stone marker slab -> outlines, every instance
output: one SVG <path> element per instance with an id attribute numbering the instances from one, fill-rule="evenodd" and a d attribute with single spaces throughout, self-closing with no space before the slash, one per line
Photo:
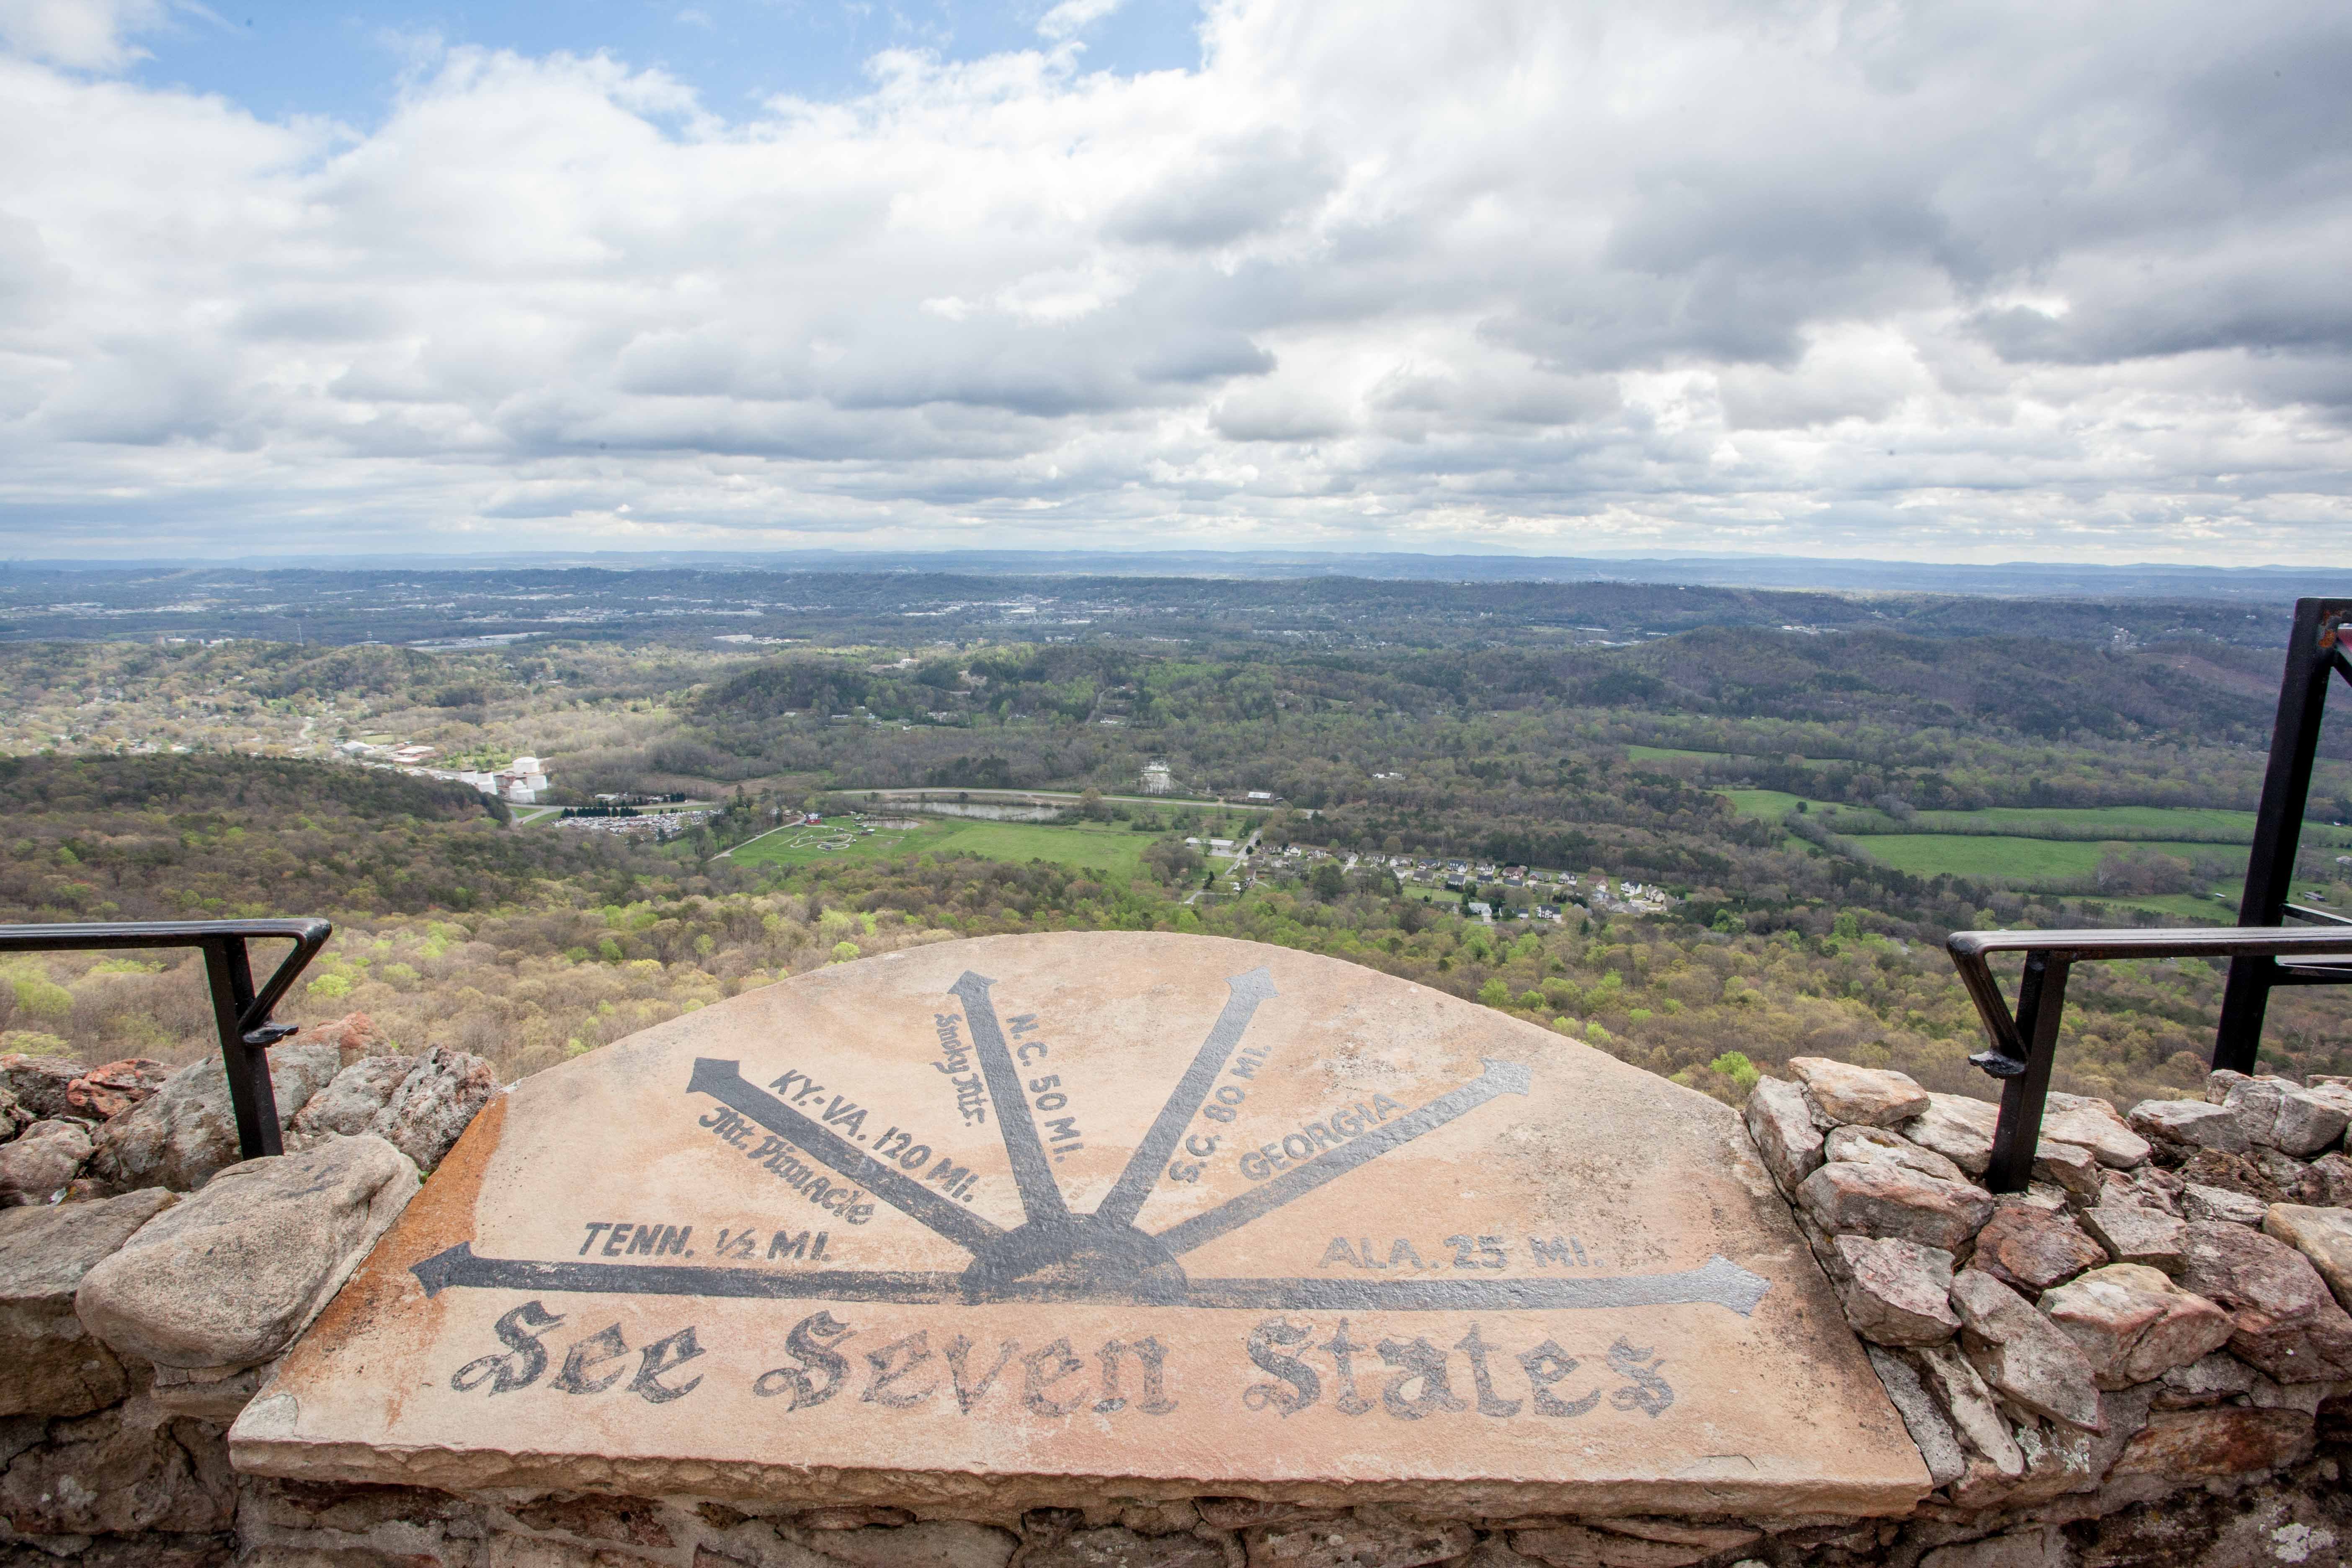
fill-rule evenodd
<path id="1" fill-rule="evenodd" d="M 552 1486 L 908 1505 L 991 1517 L 1045 1503 L 1213 1494 L 1300 1501 L 1444 1500 L 1496 1512 L 1901 1512 L 1927 1489 L 1927 1471 L 1732 1110 L 1583 1046 L 1447 995 L 1341 962 L 1218 938 L 1076 932 L 951 942 L 828 968 L 700 1010 L 525 1080 L 489 1107 L 231 1433 L 236 1463 L 263 1474 L 454 1487 Z"/>

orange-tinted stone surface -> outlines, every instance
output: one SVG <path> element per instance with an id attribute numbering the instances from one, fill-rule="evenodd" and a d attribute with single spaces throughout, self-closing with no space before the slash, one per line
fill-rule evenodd
<path id="1" fill-rule="evenodd" d="M 1927 1473 L 1731 1110 L 1544 1029 L 1342 962 L 1208 937 L 1090 932 L 952 942 L 825 969 L 684 1016 L 524 1081 L 485 1113 L 231 1435 L 237 1465 L 264 1473 L 463 1487 L 548 1486 L 863 1502 L 990 1517 L 1044 1503 L 1207 1494 L 1297 1500 L 1436 1500 L 1468 1512 L 1897 1512 L 1927 1489 Z"/>

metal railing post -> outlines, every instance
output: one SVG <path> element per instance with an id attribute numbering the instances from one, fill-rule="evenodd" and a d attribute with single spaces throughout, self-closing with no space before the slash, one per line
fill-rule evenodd
<path id="1" fill-rule="evenodd" d="M 2250 851 L 2236 924 L 2242 928 L 2276 928 L 2286 914 L 2330 677 L 2341 665 L 2337 629 L 2352 607 L 2352 601 L 2306 598 L 2296 601 L 2252 846 Z M 2251 1073 L 2255 1068 L 2269 993 L 2277 981 L 2280 966 L 2270 955 L 2246 954 L 2231 959 L 2210 1062 L 2214 1068 Z"/>
<path id="2" fill-rule="evenodd" d="M 2071 958 L 2043 951 L 2030 951 L 2025 959 L 2016 1014 L 2016 1029 L 2025 1047 L 2025 1071 L 2004 1079 L 2000 1111 L 1987 1177 L 1987 1186 L 1995 1193 L 2024 1191 L 2030 1182 L 2058 1037 Z"/>
<path id="3" fill-rule="evenodd" d="M 242 1157 L 279 1154 L 283 1150 L 266 1047 L 248 1044 L 245 1021 L 255 1002 L 247 943 L 242 936 L 208 937 L 202 945 Z"/>

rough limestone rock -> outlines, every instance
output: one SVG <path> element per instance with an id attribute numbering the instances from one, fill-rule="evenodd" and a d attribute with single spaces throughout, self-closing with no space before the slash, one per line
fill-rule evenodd
<path id="1" fill-rule="evenodd" d="M 2154 1403 L 2157 1409 L 2200 1408 L 2248 1394 L 2257 1381 L 2269 1382 L 2233 1356 L 2218 1351 L 2189 1364 L 2166 1372 L 2158 1381 L 2154 1392 Z"/>
<path id="2" fill-rule="evenodd" d="M 21 1128 L 30 1124 L 36 1118 L 5 1089 L 0 1089 L 0 1140 L 13 1138 Z"/>
<path id="3" fill-rule="evenodd" d="M 12 1052 L 0 1056 L 0 1088 L 5 1088 L 28 1115 L 19 1121 L 65 1116 L 73 1110 L 67 1097 L 70 1084 L 86 1070 L 80 1064 L 60 1058 L 38 1057 Z"/>
<path id="4" fill-rule="evenodd" d="M 2146 1389 L 2099 1394 L 2101 1430 L 2088 1431 L 2011 1410 L 2018 1421 L 2016 1441 L 2026 1460 L 2024 1477 L 2006 1482 L 1988 1474 L 1976 1475 L 1952 1490 L 1953 1502 L 1969 1509 L 2017 1509 L 2091 1489 L 2112 1467 L 2131 1436 L 2146 1425 L 2150 1402 Z"/>
<path id="5" fill-rule="evenodd" d="M 2192 1185 L 2236 1193 L 2266 1207 L 2269 1204 L 2285 1200 L 2286 1194 L 2267 1163 L 2276 1161 L 2288 1167 L 2284 1173 L 2290 1185 L 2300 1186 L 2305 1169 L 2296 1162 L 2256 1145 L 2244 1155 L 2210 1148 L 2195 1151 L 2178 1169 L 2186 1187 Z"/>
<path id="6" fill-rule="evenodd" d="M 74 1311 L 74 1294 L 89 1269 L 121 1247 L 138 1229 L 176 1199 L 168 1192 L 151 1190 L 102 1202 L 24 1207 L 0 1213 L 0 1415 L 79 1415 L 114 1403 L 129 1393 L 124 1368 L 103 1343 L 89 1336 Z"/>
<path id="7" fill-rule="evenodd" d="M 1867 1350 L 1871 1361 L 1928 1469 L 1934 1485 L 1939 1488 L 1958 1479 L 1967 1473 L 1967 1458 L 1957 1431 L 1929 1392 L 1917 1368 L 1906 1358 L 1874 1345 Z"/>
<path id="8" fill-rule="evenodd" d="M 437 1047 L 426 1051 L 388 1100 L 383 1111 L 367 1131 L 393 1144 L 423 1170 L 435 1169 L 477 1114 L 499 1090 L 494 1068 L 485 1058 Z"/>
<path id="9" fill-rule="evenodd" d="M 0 1514 L 22 1535 L 58 1537 L 123 1535 L 148 1531 L 189 1534 L 224 1531 L 233 1522 L 236 1493 L 225 1447 L 192 1422 L 151 1423 L 138 1419 L 131 1405 L 117 1405 L 81 1417 L 50 1423 L 45 1442 L 17 1456 L 0 1478 Z M 77 1554 L 84 1563 L 170 1563 L 171 1557 L 135 1550 L 129 1555 Z M 192 1568 L 203 1559 L 182 1558 Z"/>
<path id="10" fill-rule="evenodd" d="M 2084 1352 L 2098 1387 L 2112 1391 L 2156 1380 L 2173 1369 L 2191 1364 L 2227 1344 L 2235 1330 L 2231 1319 L 2214 1303 L 2181 1289 L 2159 1270 L 2132 1264 L 2115 1264 L 2043 1293 L 2038 1308 Z"/>
<path id="11" fill-rule="evenodd" d="M 2352 1310 L 2352 1210 L 2281 1204 L 2273 1206 L 2267 1213 L 2263 1227 L 2265 1234 L 2296 1248 L 2307 1258 L 2340 1304 Z"/>
<path id="12" fill-rule="evenodd" d="M 1979 1541 L 1938 1546 L 1919 1558 L 1919 1568 L 2069 1568 L 2075 1560 L 2064 1538 L 2055 1527 L 2013 1531 Z"/>
<path id="13" fill-rule="evenodd" d="M 2234 1321 L 2231 1352 L 2279 1383 L 2291 1384 L 2352 1378 L 2352 1318 L 2338 1305 L 2310 1262 L 2295 1248 L 2250 1227 L 2228 1223 L 2192 1223 L 2180 1285 L 2219 1304 Z"/>
<path id="14" fill-rule="evenodd" d="M 74 1114 L 98 1121 L 106 1121 L 152 1096 L 174 1070 L 168 1063 L 135 1058 L 100 1064 L 68 1083 L 65 1097 Z"/>
<path id="15" fill-rule="evenodd" d="M 1963 1323 L 1961 1346 L 1988 1384 L 2025 1410 L 2087 1430 L 2102 1429 L 2098 1394 L 2090 1363 L 2076 1343 L 2011 1288 L 1981 1270 L 1969 1268 L 1956 1276 L 1950 1299 Z"/>
<path id="16" fill-rule="evenodd" d="M 1462 1523 L 1427 1523 L 1361 1509 L 1351 1518 L 1304 1524 L 1275 1524 L 1256 1527 L 1244 1532 L 1247 1556 L 1254 1568 L 1354 1568 L 1370 1563 L 1412 1568 L 1461 1555 L 1476 1544 L 1475 1531 Z"/>
<path id="17" fill-rule="evenodd" d="M 2207 1103 L 2221 1105 L 2225 1103 L 2231 1092 L 2240 1086 L 2265 1080 L 2275 1081 L 2270 1075 L 2248 1075 L 2230 1069 L 2214 1069 L 2208 1074 L 2202 1098 Z"/>
<path id="18" fill-rule="evenodd" d="M 901 1510 L 871 1510 L 892 1521 L 889 1527 L 868 1526 L 812 1530 L 803 1537 L 827 1559 L 856 1568 L 1003 1568 L 1020 1542 L 1007 1532 L 967 1521 L 909 1521 Z M 1129 1530 L 1079 1531 L 1064 1539 L 1059 1553 L 1050 1547 L 1032 1553 L 1027 1562 L 1046 1558 L 1076 1568 L 1116 1562 L 1108 1550 L 1148 1540 Z M 1160 1568 L 1220 1568 L 1181 1550 L 1182 1545 L 1207 1545 L 1189 1537 L 1179 1537 L 1179 1551 L 1167 1555 L 1140 1554 L 1131 1560 Z M 803 1515 L 801 1524 L 808 1527 L 810 1516 Z"/>
<path id="19" fill-rule="evenodd" d="M 120 1251 L 93 1268 L 78 1291 L 77 1310 L 92 1331 L 114 1349 L 167 1366 L 193 1369 L 249 1367 L 278 1354 L 324 1305 L 419 1187 L 414 1163 L 381 1139 L 342 1139 L 310 1152 L 256 1159 L 235 1165 L 142 1229 Z"/>
<path id="20" fill-rule="evenodd" d="M 352 1136 L 366 1132 L 414 1068 L 418 1058 L 410 1056 L 391 1055 L 362 1058 L 342 1068 L 323 1089 L 315 1094 L 289 1125 L 289 1146 L 299 1140 L 306 1149 L 326 1136 Z"/>
<path id="21" fill-rule="evenodd" d="M 2346 1112 L 2325 1098 L 2315 1096 L 2284 1080 L 2269 1077 L 2245 1078 L 2231 1075 L 2233 1081 L 2213 1086 L 2223 1088 L 2222 1106 L 2237 1112 L 2250 1142 L 2300 1157 L 2315 1154 L 2340 1142 L 2348 1123 Z"/>
<path id="22" fill-rule="evenodd" d="M 2032 1167 L 2032 1178 L 2056 1185 L 2074 1199 L 2095 1202 L 2104 1189 L 2103 1169 L 2091 1151 L 2078 1145 L 2043 1141 L 2037 1145 Z"/>
<path id="23" fill-rule="evenodd" d="M 2117 1479 L 2146 1475 L 2178 1484 L 2205 1479 L 2242 1475 L 2297 1463 L 2309 1453 L 2315 1434 L 2311 1416 L 2293 1410 L 2221 1407 L 2155 1414 L 2126 1447 L 2111 1474 Z"/>
<path id="24" fill-rule="evenodd" d="M 1024 1568 L 1225 1568 L 1225 1555 L 1215 1543 L 1189 1534 L 1151 1537 L 1120 1526 L 1077 1530 L 1039 1546 L 1024 1556 Z M 895 1552 L 881 1568 L 918 1568 L 905 1557 Z M 926 1528 L 919 1523 L 876 1533 L 894 1536 Z M 822 1543 L 831 1557 L 834 1542 L 828 1539 Z M 961 1568 L 961 1564 L 942 1564 L 940 1568 Z"/>
<path id="25" fill-rule="evenodd" d="M 87 1129 L 80 1122 L 60 1120 L 36 1121 L 18 1139 L 0 1147 L 0 1205 L 12 1205 L 47 1202 L 75 1179 L 91 1154 L 92 1142 Z"/>
<path id="26" fill-rule="evenodd" d="M 1950 1339 L 1960 1324 L 1948 1300 L 1954 1271 L 1954 1257 L 1947 1251 L 1900 1239 L 1840 1236 L 1830 1238 L 1824 1259 L 1851 1327 L 1865 1341 L 1890 1346 L 1927 1345 Z"/>
<path id="27" fill-rule="evenodd" d="M 1661 1540 L 1590 1525 L 1575 1524 L 1513 1531 L 1509 1537 L 1513 1549 L 1522 1556 L 1559 1568 L 1685 1568 L 1756 1542 L 1762 1532 L 1748 1527 L 1681 1525 L 1661 1521 L 1652 1522 L 1652 1529 L 1687 1537 L 1681 1540 Z"/>
<path id="28" fill-rule="evenodd" d="M 2109 1260 L 2105 1248 L 2084 1234 L 2066 1213 L 2020 1203 L 2000 1203 L 1978 1237 L 1972 1265 L 2022 1290 L 2038 1293 Z"/>
<path id="29" fill-rule="evenodd" d="M 2263 1199 L 2225 1188 L 2214 1187 L 2193 1182 L 2185 1184 L 2181 1208 L 2184 1217 L 2193 1223 L 2226 1223 L 2259 1226 L 2268 1213 L 2269 1204 Z"/>
<path id="30" fill-rule="evenodd" d="M 2172 1275 L 2181 1269 L 2187 1236 L 2186 1222 L 2168 1213 L 2123 1200 L 2111 1185 L 2100 1204 L 2081 1215 L 2082 1226 L 2119 1262 L 2148 1266 Z"/>
<path id="31" fill-rule="evenodd" d="M 2104 1203 L 2118 1201 L 2179 1216 L 2185 1184 L 2176 1173 L 2152 1162 L 2127 1172 L 2108 1172 L 2105 1178 L 2105 1188 L 2098 1201 Z"/>
<path id="32" fill-rule="evenodd" d="M 1821 1227 L 1831 1234 L 1897 1238 L 1954 1253 L 1980 1229 L 1994 1207 L 1992 1195 L 1972 1185 L 1937 1179 L 1891 1163 L 1843 1162 L 1825 1164 L 1801 1185 L 1798 1202 Z"/>
<path id="33" fill-rule="evenodd" d="M 1918 1145 L 1946 1156 L 1970 1176 L 1981 1176 L 1989 1166 L 1994 1133 L 1998 1123 L 1998 1105 L 1959 1095 L 1930 1093 L 1927 1109 L 1900 1128 L 1904 1135 Z"/>
<path id="34" fill-rule="evenodd" d="M 2014 1479 L 2025 1474 L 2026 1461 L 2009 1424 L 1979 1372 L 1955 1343 L 1925 1348 L 1916 1352 L 1924 1382 L 1969 1447 L 1990 1465 L 1997 1475 Z"/>
<path id="35" fill-rule="evenodd" d="M 2328 1153 L 2308 1165 L 2296 1196 L 2304 1205 L 2315 1206 L 2352 1207 L 2352 1160 L 2340 1153 Z"/>
<path id="36" fill-rule="evenodd" d="M 2131 1129 L 2158 1145 L 2169 1145 L 2176 1149 L 2210 1148 L 2242 1154 L 2251 1142 L 2242 1120 L 2235 1110 L 2199 1100 L 2149 1100 L 2139 1102 L 2126 1117 Z"/>
<path id="37" fill-rule="evenodd" d="M 2102 1099 L 2053 1092 L 2048 1094 L 2040 1135 L 2043 1142 L 2074 1144 L 2089 1149 L 2102 1165 L 2119 1170 L 2134 1169 L 2148 1161 L 2153 1148 L 2147 1140 L 2132 1130 L 2122 1115 Z"/>
<path id="38" fill-rule="evenodd" d="M 1744 1114 L 1752 1140 L 1784 1194 L 1793 1197 L 1799 1184 L 1823 1163 L 1824 1140 L 1820 1131 L 1813 1126 L 1801 1088 L 1790 1081 L 1765 1077 L 1759 1079 L 1747 1099 Z"/>
<path id="39" fill-rule="evenodd" d="M 176 1071 L 155 1095 L 100 1130 L 90 1166 L 92 1174 L 123 1190 L 159 1185 L 192 1192 L 240 1157 L 226 1076 L 217 1059 L 205 1059 Z M 269 1053 L 271 1080 L 281 1129 L 291 1122 L 316 1092 L 333 1079 L 341 1064 L 332 1046 L 280 1046 Z"/>
<path id="40" fill-rule="evenodd" d="M 1885 1161 L 1925 1174 L 1957 1183 L 1969 1180 L 1959 1166 L 1946 1156 L 1920 1146 L 1895 1132 L 1878 1127 L 1842 1126 L 1832 1131 L 1824 1140 L 1823 1153 L 1825 1161 L 1871 1162 Z"/>
<path id="41" fill-rule="evenodd" d="M 305 1026 L 295 1038 L 295 1043 L 309 1045 L 331 1045 L 337 1049 L 341 1063 L 346 1067 L 368 1056 L 382 1053 L 389 1041 L 366 1013 L 355 1011 L 330 1022 Z"/>
<path id="42" fill-rule="evenodd" d="M 1893 1127 L 1917 1116 L 1929 1108 L 1928 1096 L 1911 1078 L 1896 1071 L 1859 1067 L 1820 1058 L 1793 1058 L 1787 1065 L 1830 1120 L 1835 1123 Z"/>

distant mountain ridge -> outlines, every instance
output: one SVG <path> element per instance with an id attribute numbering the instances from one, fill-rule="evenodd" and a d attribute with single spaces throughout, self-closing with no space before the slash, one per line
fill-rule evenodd
<path id="1" fill-rule="evenodd" d="M 591 567 L 610 570 L 738 569 L 793 573 L 945 573 L 985 576 L 1132 576 L 1279 579 L 1330 577 L 1459 583 L 1615 582 L 1862 593 L 1913 593 L 2001 597 L 2216 599 L 2278 604 L 2306 595 L 2352 596 L 2352 567 L 2075 564 L 2027 562 L 1985 564 L 1718 554 L 1633 557 L 1239 551 L 1107 552 L 1029 550 L 880 552 L 812 550 L 782 552 L 531 552 L 437 556 L 253 556 L 224 560 L 17 561 L 0 571 L 24 573 L 191 567 L 267 569 L 448 571 Z"/>

